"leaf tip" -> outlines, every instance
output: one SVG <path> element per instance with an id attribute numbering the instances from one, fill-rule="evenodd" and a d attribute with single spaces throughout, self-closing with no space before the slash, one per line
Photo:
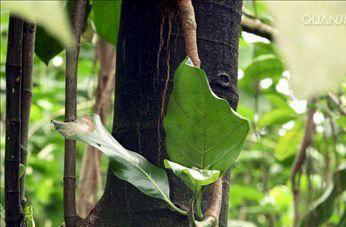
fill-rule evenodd
<path id="1" fill-rule="evenodd" d="M 65 138 L 69 138 L 78 134 L 87 134 L 92 132 L 96 129 L 92 120 L 89 116 L 84 116 L 84 117 L 76 119 L 76 120 L 69 122 L 61 122 L 53 120 L 52 119 L 52 123 L 56 130 L 58 130 Z"/>

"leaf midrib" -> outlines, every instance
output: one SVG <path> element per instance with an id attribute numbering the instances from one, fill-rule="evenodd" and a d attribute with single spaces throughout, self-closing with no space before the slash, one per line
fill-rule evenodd
<path id="1" fill-rule="evenodd" d="M 150 181 L 153 185 L 158 191 L 162 196 L 165 201 L 171 201 L 161 189 L 157 183 L 152 178 L 142 167 L 135 162 L 133 157 L 131 153 L 129 153 L 131 159 L 129 160 L 121 155 L 123 152 L 121 151 L 117 151 L 121 154 L 119 156 L 125 160 L 131 165 L 140 170 Z M 105 146 L 103 147 L 108 148 L 114 150 L 121 150 L 119 149 L 114 149 L 115 145 L 106 141 L 101 138 L 108 146 L 102 145 L 100 146 Z M 96 146 L 95 147 L 99 149 L 100 149 L 100 147 Z M 113 160 L 117 161 L 116 160 L 115 157 Z M 100 137 L 98 134 L 97 135 Z M 126 148 L 121 148 L 124 149 Z M 110 158 L 112 158 L 111 156 Z"/>

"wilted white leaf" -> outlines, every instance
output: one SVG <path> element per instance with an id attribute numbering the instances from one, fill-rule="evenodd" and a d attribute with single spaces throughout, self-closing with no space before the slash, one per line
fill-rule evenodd
<path id="1" fill-rule="evenodd" d="M 337 88 L 339 83 L 346 75 L 346 68 L 345 64 L 346 56 L 346 44 L 345 40 L 346 34 L 346 2 L 340 1 L 273 1 L 265 2 L 275 18 L 275 22 L 279 32 L 276 36 L 276 40 L 280 51 L 292 73 L 292 77 L 290 81 L 294 94 L 299 97 L 308 97 L 322 94 Z"/>
<path id="2" fill-rule="evenodd" d="M 29 20 L 35 20 L 35 22 L 43 27 L 52 35 L 61 41 L 64 45 L 69 46 L 72 40 L 72 34 L 67 14 L 63 6 L 64 1 L 1 1 L 1 5 L 2 9 L 6 9 L 12 12 Z"/>

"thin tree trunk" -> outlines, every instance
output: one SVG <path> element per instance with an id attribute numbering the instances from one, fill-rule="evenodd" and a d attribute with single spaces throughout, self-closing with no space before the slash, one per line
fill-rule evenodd
<path id="1" fill-rule="evenodd" d="M 301 218 L 300 205 L 299 200 L 300 202 L 300 193 L 299 186 L 300 188 L 300 183 L 299 179 L 302 172 L 302 168 L 306 160 L 307 156 L 307 149 L 311 146 L 314 129 L 315 125 L 313 119 L 314 114 L 316 110 L 315 104 L 317 99 L 311 98 L 308 102 L 308 107 L 306 124 L 304 136 L 303 140 L 300 147 L 299 153 L 296 154 L 295 160 L 292 167 L 291 178 L 290 176 L 291 184 L 291 188 L 293 196 L 294 215 L 294 219 L 291 227 L 297 227 Z M 298 176 L 298 180 L 296 179 Z"/>
<path id="2" fill-rule="evenodd" d="M 23 20 L 14 16 L 10 16 L 9 26 L 8 41 L 6 68 L 6 128 L 5 161 L 5 219 L 7 227 L 19 227 L 24 217 L 20 206 L 19 173 L 20 156 L 21 146 L 21 94 L 22 60 L 22 50 L 23 28 Z"/>
<path id="3" fill-rule="evenodd" d="M 98 78 L 98 85 L 95 96 L 94 112 L 100 116 L 103 124 L 106 124 L 107 117 L 110 112 L 111 99 L 114 88 L 115 68 L 115 51 L 112 45 L 101 39 L 96 43 L 96 55 L 100 63 L 100 68 Z M 83 166 L 81 172 L 81 181 L 79 187 L 79 195 L 77 205 L 78 214 L 84 219 L 94 207 L 97 200 L 97 195 L 101 187 L 101 161 L 100 152 L 95 148 L 89 145 L 83 157 Z"/>
<path id="4" fill-rule="evenodd" d="M 21 164 L 26 165 L 28 152 L 28 135 L 30 111 L 31 106 L 32 94 L 32 79 L 33 63 L 33 59 L 35 39 L 35 32 L 36 28 L 34 23 L 26 21 L 23 28 L 23 46 L 22 55 L 23 67 L 22 76 L 21 99 Z M 25 173 L 20 180 L 20 189 L 21 203 L 24 208 L 26 202 L 25 195 Z"/>
<path id="5" fill-rule="evenodd" d="M 77 111 L 77 78 L 78 60 L 80 45 L 80 40 L 84 18 L 85 11 L 87 0 L 76 0 L 75 3 L 73 15 L 73 29 L 75 40 L 74 46 L 66 50 L 66 79 L 65 102 L 65 121 L 68 122 L 76 119 Z M 64 174 L 64 218 L 66 227 L 74 227 L 78 218 L 76 210 L 75 190 L 76 184 L 75 170 L 76 162 L 76 142 L 71 140 L 66 139 L 65 142 Z"/>
<path id="6" fill-rule="evenodd" d="M 174 72 L 178 65 L 186 56 L 183 36 L 180 25 L 180 17 L 178 10 L 177 1 L 141 1 L 123 1 L 121 24 L 117 52 L 117 73 L 113 135 L 117 140 L 127 148 L 143 155 L 152 163 L 162 166 L 163 159 L 167 157 L 164 140 L 164 131 L 162 125 L 163 118 L 165 114 L 168 97 L 172 89 L 172 79 Z M 237 0 L 214 1 L 208 0 L 193 1 L 196 17 L 197 27 L 197 38 L 200 58 L 202 63 L 201 68 L 206 71 L 211 87 L 216 94 L 227 99 L 232 107 L 236 108 L 238 100 L 237 85 L 237 58 L 242 2 Z M 109 170 L 105 191 L 99 203 L 85 222 L 100 227 L 184 227 L 188 226 L 187 218 L 169 210 L 163 202 L 157 199 L 152 199 L 141 193 L 131 185 L 118 179 Z M 178 179 L 170 175 L 171 197 L 178 206 L 186 208 L 189 196 L 189 192 Z M 220 227 L 227 226 L 228 177 L 224 186 L 224 192 Z"/>

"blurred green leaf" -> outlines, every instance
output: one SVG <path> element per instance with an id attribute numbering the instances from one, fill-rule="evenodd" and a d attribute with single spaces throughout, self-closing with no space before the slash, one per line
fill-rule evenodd
<path id="1" fill-rule="evenodd" d="M 309 225 L 316 227 L 320 226 L 325 222 L 332 216 L 334 209 L 334 204 L 339 195 L 346 190 L 346 166 L 344 166 L 333 174 L 333 179 L 332 184 L 330 184 L 325 192 L 313 205 L 312 209 L 308 213 L 303 219 L 299 225 L 299 227 L 304 227 L 307 222 Z"/>
<path id="2" fill-rule="evenodd" d="M 63 2 L 59 1 L 2 1 L 1 4 L 3 8 L 9 10 L 14 13 L 24 17 L 29 20 L 34 19 L 37 24 L 42 26 L 53 36 L 60 40 L 63 45 L 68 46 L 72 44 L 73 37 L 72 32 L 66 12 L 63 7 Z"/>
<path id="3" fill-rule="evenodd" d="M 281 76 L 284 70 L 283 65 L 280 59 L 278 59 L 275 55 L 271 54 L 267 54 L 269 55 L 261 55 L 255 58 L 251 64 L 247 67 L 245 68 L 244 72 L 246 77 L 253 79 L 258 78 L 258 79 L 262 79 L 270 77 L 276 77 Z"/>
<path id="4" fill-rule="evenodd" d="M 285 108 L 291 109 L 291 108 L 288 103 L 288 101 L 278 94 L 270 94 L 266 95 L 266 97 L 270 102 L 272 104 L 276 107 L 280 109 L 287 109 Z"/>
<path id="5" fill-rule="evenodd" d="M 188 167 L 196 167 L 202 169 L 214 169 L 223 172 L 228 169 L 238 156 L 242 148 L 243 143 L 249 131 L 249 124 L 247 120 L 231 109 L 227 101 L 217 97 L 211 90 L 205 72 L 201 69 L 193 66 L 190 59 L 186 58 L 180 65 L 175 73 L 173 91 L 169 98 L 167 113 L 164 119 L 164 125 L 166 132 L 166 145 L 169 157 L 173 161 Z"/>
<path id="6" fill-rule="evenodd" d="M 5 218 L 5 211 L 1 203 L 0 206 L 0 219 L 4 220 Z"/>
<path id="7" fill-rule="evenodd" d="M 345 130 L 346 130 L 346 116 L 339 116 L 337 120 L 336 121 L 337 124 Z"/>
<path id="8" fill-rule="evenodd" d="M 250 44 L 246 43 L 243 39 L 239 39 L 239 61 L 238 63 L 240 68 L 244 69 L 249 66 L 253 62 L 256 57 L 263 55 L 271 56 L 273 58 L 278 58 L 273 48 L 273 44 L 271 43 L 267 43 L 257 42 Z"/>
<path id="9" fill-rule="evenodd" d="M 94 13 L 94 21 L 97 33 L 104 39 L 116 47 L 117 45 L 119 27 L 122 1 L 120 0 L 114 1 L 97 0 L 93 1 L 92 9 Z"/>
<path id="10" fill-rule="evenodd" d="M 171 169 L 175 175 L 182 179 L 185 184 L 193 191 L 198 191 L 204 186 L 211 184 L 216 181 L 219 177 L 220 175 L 220 171 L 216 170 L 203 170 L 196 168 L 189 168 L 170 161 L 168 160 L 164 160 L 164 164 L 166 169 Z"/>
<path id="11" fill-rule="evenodd" d="M 284 108 L 286 109 L 275 109 L 271 111 L 265 113 L 260 119 L 258 125 L 261 128 L 277 124 L 283 124 L 287 122 L 295 119 L 298 117 L 297 113 L 292 110 L 288 108 Z"/>
<path id="12" fill-rule="evenodd" d="M 230 188 L 229 197 L 231 205 L 232 204 L 243 204 L 247 202 L 245 201 L 254 201 L 258 203 L 259 203 L 261 199 L 263 199 L 264 196 L 262 192 L 254 187 L 243 185 L 236 184 L 231 186 Z"/>
<path id="13" fill-rule="evenodd" d="M 345 227 L 346 225 L 346 208 L 345 206 L 343 214 L 339 221 L 339 222 L 336 227 Z"/>
<path id="14" fill-rule="evenodd" d="M 285 185 L 278 185 L 269 190 L 269 194 L 274 200 L 274 208 L 278 210 L 279 211 L 283 211 L 289 208 L 290 208 L 292 200 L 292 194 L 290 188 Z"/>
<path id="15" fill-rule="evenodd" d="M 300 125 L 296 125 L 294 128 L 286 132 L 285 135 L 281 136 L 279 139 L 275 149 L 275 157 L 280 161 L 281 161 L 295 154 L 296 154 L 299 149 L 299 146 L 303 138 L 304 134 L 304 130 Z"/>
<path id="16" fill-rule="evenodd" d="M 65 48 L 58 40 L 56 36 L 50 34 L 47 29 L 46 29 L 42 26 L 37 26 L 36 30 L 35 45 L 35 52 L 38 57 L 47 65 L 48 65 L 49 61 L 54 57 L 64 50 Z M 72 19 L 72 14 L 75 1 L 69 0 L 65 8 L 66 8 L 70 19 Z M 91 6 L 87 3 L 84 19 L 84 23 L 82 31 L 85 31 L 87 22 L 88 16 L 91 10 Z"/>

